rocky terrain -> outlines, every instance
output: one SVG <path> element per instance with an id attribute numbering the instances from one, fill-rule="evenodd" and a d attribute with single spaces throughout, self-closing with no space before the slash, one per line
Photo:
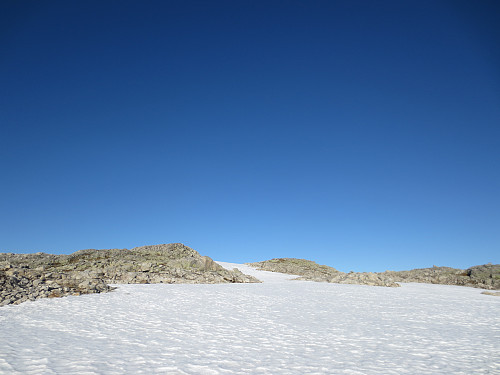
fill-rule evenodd
<path id="1" fill-rule="evenodd" d="M 248 264 L 263 270 L 299 275 L 299 280 L 307 280 L 346 284 L 355 284 L 381 286 L 395 287 L 399 286 L 398 282 L 414 282 L 464 286 L 495 290 L 500 289 L 500 265 L 489 264 L 471 267 L 465 270 L 446 267 L 436 267 L 406 271 L 387 271 L 380 273 L 359 273 L 355 272 L 345 273 L 328 266 L 318 264 L 308 260 L 289 258 L 280 258 Z"/>
<path id="2" fill-rule="evenodd" d="M 247 264 L 262 270 L 291 274 L 300 276 L 296 280 L 305 280 L 321 282 L 325 282 L 347 284 L 356 284 L 376 286 L 395 287 L 401 286 L 394 281 L 389 275 L 383 275 L 369 272 L 367 273 L 345 273 L 328 266 L 318 264 L 312 261 L 302 259 L 288 258 L 280 258 L 254 263 Z"/>
<path id="3" fill-rule="evenodd" d="M 61 272 L 46 272 L 39 268 L 35 269 L 14 267 L 9 264 L 0 266 L 0 306 L 11 304 L 18 304 L 30 300 L 35 300 L 41 298 L 51 298 L 64 296 L 106 292 L 115 289 L 108 285 L 101 279 L 90 279 L 78 274 L 68 274 Z"/>
<path id="4" fill-rule="evenodd" d="M 209 258 L 182 244 L 177 243 L 139 247 L 131 249 L 89 250 L 81 250 L 69 255 L 55 255 L 42 253 L 24 254 L 0 253 L 0 306 L 19 303 L 30 300 L 94 293 L 108 292 L 115 289 L 107 284 L 134 283 L 251 283 L 260 282 L 256 278 L 244 274 L 238 270 L 227 270 Z M 346 284 L 355 284 L 390 287 L 399 287 L 398 282 L 413 282 L 467 286 L 493 290 L 500 290 L 500 265 L 489 264 L 471 267 L 465 270 L 446 267 L 436 267 L 406 271 L 387 271 L 380 273 L 361 273 L 355 272 L 345 273 L 328 266 L 318 264 L 309 260 L 290 258 L 280 258 L 248 264 L 262 270 L 298 275 L 300 280 Z M 499 292 L 487 292 L 497 296 Z"/>
<path id="5" fill-rule="evenodd" d="M 500 289 L 500 264 L 486 264 L 484 265 L 474 266 L 467 269 L 458 269 L 447 267 L 439 267 L 435 266 L 431 268 L 417 269 L 406 271 L 387 271 L 378 274 L 393 278 L 396 282 L 413 282 L 439 284 L 466 286 L 492 290 L 496 290 Z"/>
<path id="6" fill-rule="evenodd" d="M 147 246 L 130 249 L 92 250 L 81 250 L 69 255 L 55 255 L 42 253 L 24 254 L 0 253 L 0 306 L 19 303 L 40 298 L 106 292 L 114 289 L 107 284 L 134 283 L 249 283 L 260 282 L 253 277 L 246 275 L 237 270 L 226 270 L 211 259 L 184 245 L 176 243 L 172 244 Z"/>

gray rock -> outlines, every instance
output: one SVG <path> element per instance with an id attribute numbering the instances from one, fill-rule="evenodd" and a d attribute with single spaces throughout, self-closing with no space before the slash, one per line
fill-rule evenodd
<path id="1" fill-rule="evenodd" d="M 472 267 L 466 270 L 433 266 L 432 268 L 416 269 L 408 271 L 387 271 L 380 273 L 358 273 L 354 272 L 344 273 L 339 271 L 334 268 L 318 264 L 314 262 L 302 259 L 286 258 L 279 258 L 266 261 L 248 264 L 263 270 L 299 275 L 298 279 L 316 281 L 320 281 L 333 283 L 354 284 L 395 287 L 399 286 L 398 282 L 413 282 L 439 284 L 464 286 L 496 290 L 500 289 L 500 265 L 496 264 L 489 264 Z"/>
<path id="2" fill-rule="evenodd" d="M 487 289 L 500 289 L 500 265 L 487 264 L 487 265 L 474 266 L 466 270 L 458 269 L 447 267 L 440 267 L 434 266 L 431 268 L 416 269 L 407 271 L 387 271 L 380 274 L 392 277 L 396 282 L 411 282 L 466 286 Z"/>
<path id="3" fill-rule="evenodd" d="M 494 296 L 500 296 L 500 292 L 493 292 L 489 291 L 485 291 L 480 294 L 482 294 Z"/>
<path id="4" fill-rule="evenodd" d="M 348 284 L 354 284 L 378 286 L 391 287 L 399 287 L 400 285 L 394 282 L 391 277 L 380 276 L 372 273 L 357 273 L 353 272 L 347 273 L 341 272 L 331 267 L 324 265 L 320 265 L 310 260 L 291 258 L 278 258 L 260 262 L 248 264 L 262 270 L 285 273 L 300 276 L 295 280 L 305 280 L 321 282 Z"/>
<path id="5" fill-rule="evenodd" d="M 0 306 L 46 297 L 52 298 L 73 295 L 107 292 L 115 289 L 106 284 L 135 283 L 252 283 L 260 282 L 253 277 L 240 272 L 226 270 L 211 259 L 182 244 L 170 244 L 139 247 L 131 250 L 123 249 L 99 250 L 81 250 L 69 255 L 54 255 L 41 253 L 27 254 L 0 253 Z"/>

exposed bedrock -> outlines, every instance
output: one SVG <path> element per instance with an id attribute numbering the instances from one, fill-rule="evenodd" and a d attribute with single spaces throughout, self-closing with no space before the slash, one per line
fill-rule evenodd
<path id="1" fill-rule="evenodd" d="M 354 284 L 395 287 L 399 286 L 398 282 L 416 282 L 474 287 L 486 289 L 500 289 L 500 265 L 489 264 L 472 267 L 466 270 L 447 267 L 436 267 L 406 271 L 387 271 L 379 273 L 368 272 L 364 273 L 352 272 L 348 273 L 340 272 L 334 268 L 303 259 L 287 258 L 279 258 L 248 264 L 263 270 L 286 273 L 300 276 L 297 280 L 306 280 L 348 284 Z"/>
<path id="2" fill-rule="evenodd" d="M 492 290 L 496 290 L 500 289 L 500 264 L 490 264 L 475 266 L 465 269 L 459 269 L 447 267 L 437 267 L 409 270 L 411 271 L 386 271 L 379 274 L 388 276 L 399 282 L 412 282 L 466 286 Z"/>
<path id="3" fill-rule="evenodd" d="M 168 244 L 139 247 L 131 249 L 92 250 L 81 250 L 69 255 L 55 255 L 42 253 L 24 254 L 0 253 L 0 306 L 19 303 L 40 298 L 106 292 L 114 289 L 106 284 L 135 283 L 254 283 L 260 281 L 253 277 L 242 273 L 238 270 L 226 270 L 211 259 L 182 244 Z"/>
<path id="4" fill-rule="evenodd" d="M 324 265 L 320 265 L 312 261 L 302 259 L 288 258 L 278 258 L 260 262 L 248 264 L 262 270 L 285 273 L 300 276 L 295 280 L 305 280 L 321 282 L 348 284 L 354 284 L 391 287 L 400 287 L 391 277 L 369 272 L 367 273 L 346 273 L 336 270 L 335 268 Z"/>

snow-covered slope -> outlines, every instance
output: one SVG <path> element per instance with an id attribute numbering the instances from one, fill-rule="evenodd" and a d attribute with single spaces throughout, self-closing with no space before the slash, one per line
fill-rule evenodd
<path id="1" fill-rule="evenodd" d="M 0 374 L 468 374 L 500 374 L 500 298 L 482 295 L 479 289 L 439 285 L 405 284 L 400 288 L 391 288 L 290 281 L 291 276 L 251 270 L 246 266 L 223 263 L 228 269 L 236 267 L 261 279 L 263 284 L 236 284 L 192 285 L 180 284 L 120 285 L 116 291 L 104 294 L 38 300 L 0 309 Z"/>
<path id="2" fill-rule="evenodd" d="M 274 272 L 265 271 L 259 270 L 254 267 L 249 266 L 244 264 L 239 264 L 216 261 L 216 263 L 229 270 L 236 268 L 245 274 L 250 275 L 255 277 L 261 281 L 267 283 L 279 283 L 288 281 L 293 279 L 299 277 L 298 275 L 292 275 Z"/>

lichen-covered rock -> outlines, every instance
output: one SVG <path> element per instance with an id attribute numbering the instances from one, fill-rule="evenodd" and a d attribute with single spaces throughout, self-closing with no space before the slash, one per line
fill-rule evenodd
<path id="1" fill-rule="evenodd" d="M 260 282 L 253 277 L 234 270 L 226 270 L 211 259 L 182 244 L 168 244 L 138 247 L 130 250 L 124 249 L 98 250 L 81 250 L 69 255 L 55 255 L 42 253 L 24 254 L 0 253 L 0 306 L 48 297 L 59 297 L 68 295 L 106 292 L 112 290 L 107 284 L 134 283 L 252 283 Z"/>
<path id="2" fill-rule="evenodd" d="M 35 300 L 41 298 L 45 298 L 60 297 L 64 296 L 106 292 L 114 289 L 106 284 L 103 280 L 97 279 L 88 279 L 83 282 L 75 277 L 73 273 L 64 273 L 44 272 L 39 270 L 27 268 L 19 268 L 11 266 L 7 268 L 0 268 L 0 306 L 11 304 L 18 304 L 30 300 Z"/>
<path id="3" fill-rule="evenodd" d="M 472 267 L 466 270 L 444 267 L 433 266 L 432 268 L 417 269 L 406 271 L 387 271 L 379 273 L 358 273 L 354 272 L 344 273 L 339 271 L 334 268 L 318 264 L 314 262 L 302 259 L 286 258 L 281 258 L 248 264 L 263 270 L 299 275 L 299 280 L 309 280 L 313 281 L 348 284 L 355 284 L 396 287 L 398 282 L 413 282 L 464 286 L 495 290 L 500 289 L 500 265 L 491 263 Z"/>
<path id="4" fill-rule="evenodd" d="M 390 276 L 381 275 L 373 273 L 347 273 L 341 272 L 331 267 L 324 265 L 320 265 L 312 261 L 303 259 L 287 258 L 278 258 L 260 262 L 248 264 L 262 270 L 291 274 L 300 276 L 295 280 L 306 280 L 319 282 L 323 282 L 347 284 L 354 284 L 391 287 L 399 287 L 400 285 L 394 282 Z"/>
<path id="5" fill-rule="evenodd" d="M 431 268 L 416 269 L 408 271 L 387 271 L 380 274 L 389 276 L 399 282 L 410 282 L 427 283 L 451 285 L 455 285 L 473 287 L 485 289 L 500 289 L 500 264 L 490 264 L 475 266 L 466 270 L 447 267 L 439 267 L 435 266 Z"/>
<path id="6" fill-rule="evenodd" d="M 303 259 L 289 258 L 276 258 L 274 259 L 253 263 L 248 263 L 248 265 L 264 270 L 269 271 L 290 274 L 313 278 L 317 278 L 324 281 L 328 278 L 341 272 L 333 268 L 328 266 L 318 264 L 312 261 Z"/>

